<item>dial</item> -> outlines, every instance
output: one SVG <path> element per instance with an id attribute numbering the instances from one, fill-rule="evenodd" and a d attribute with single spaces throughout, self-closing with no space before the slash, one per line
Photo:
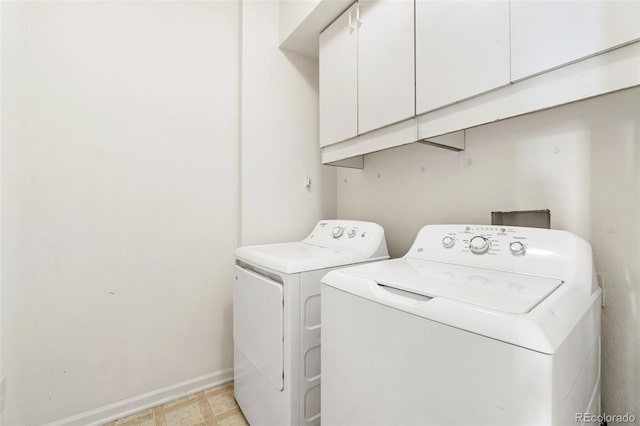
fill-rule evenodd
<path id="1" fill-rule="evenodd" d="M 469 243 L 469 248 L 472 253 L 480 255 L 486 253 L 490 247 L 490 243 L 488 239 L 484 237 L 480 236 L 474 236 Z"/>
<path id="2" fill-rule="evenodd" d="M 445 248 L 451 248 L 453 247 L 455 243 L 455 239 L 453 237 L 449 236 L 445 236 L 442 240 L 442 243 Z"/>
<path id="3" fill-rule="evenodd" d="M 354 228 L 353 228 L 349 230 L 347 235 L 348 235 L 349 238 L 354 238 L 357 234 L 357 230 Z"/>
<path id="4" fill-rule="evenodd" d="M 526 248 L 523 243 L 522 243 L 518 241 L 513 241 L 515 242 L 511 242 L 509 246 L 510 250 L 513 255 L 521 255 L 525 254 L 526 250 Z"/>
<path id="5" fill-rule="evenodd" d="M 344 233 L 344 229 L 345 228 L 337 226 L 339 227 L 334 227 L 332 231 L 332 235 L 334 239 L 340 238 L 343 234 Z"/>

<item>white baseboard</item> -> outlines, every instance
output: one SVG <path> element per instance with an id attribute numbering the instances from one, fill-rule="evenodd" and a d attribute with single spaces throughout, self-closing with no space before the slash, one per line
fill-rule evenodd
<path id="1" fill-rule="evenodd" d="M 170 401 L 213 387 L 229 382 L 233 379 L 233 367 L 185 381 L 143 394 L 95 409 L 87 411 L 46 424 L 45 426 L 57 426 L 100 425 Z"/>

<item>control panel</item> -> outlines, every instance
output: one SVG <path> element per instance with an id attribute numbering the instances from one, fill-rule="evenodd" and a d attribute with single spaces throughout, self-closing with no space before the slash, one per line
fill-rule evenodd
<path id="1" fill-rule="evenodd" d="M 374 251 L 379 252 L 381 256 L 388 256 L 383 228 L 379 225 L 371 222 L 343 220 L 325 220 L 319 222 L 311 233 L 303 242 L 322 247 L 355 251 L 361 253 L 368 253 Z"/>
<path id="2" fill-rule="evenodd" d="M 484 225 L 466 225 L 427 225 L 421 229 L 408 253 L 404 257 L 491 269 L 510 271 L 548 277 L 568 276 L 575 273 L 577 265 L 587 265 L 586 270 L 591 270 L 591 247 L 583 240 L 567 231 L 520 227 Z"/>
<path id="3" fill-rule="evenodd" d="M 446 232 L 441 239 L 443 248 L 448 249 L 452 249 L 456 248 L 464 252 L 468 252 L 477 255 L 485 255 L 483 254 L 496 255 L 502 251 L 507 251 L 514 256 L 521 256 L 525 255 L 527 250 L 526 245 L 527 236 L 517 230 L 523 228 L 486 226 L 471 226 L 467 225 L 460 230 Z"/>

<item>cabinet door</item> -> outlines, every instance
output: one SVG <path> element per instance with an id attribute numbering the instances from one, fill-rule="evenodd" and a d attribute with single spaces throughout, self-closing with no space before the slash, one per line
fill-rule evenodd
<path id="1" fill-rule="evenodd" d="M 448 1 L 416 0 L 416 109 L 419 114 L 471 97 L 510 83 L 509 34 L 509 0 L 489 1 Z"/>
<path id="2" fill-rule="evenodd" d="M 552 1 L 532 0 L 511 0 L 511 53 L 512 57 L 511 80 L 515 81 L 598 53 L 629 42 L 640 39 L 640 0 L 592 0 L 578 1 L 556 0 Z"/>
<path id="3" fill-rule="evenodd" d="M 326 29 L 319 37 L 319 118 L 320 146 L 326 146 L 358 135 L 358 104 L 357 85 L 358 71 L 357 57 L 358 49 L 355 16 L 356 5 L 353 5 Z"/>
<path id="4" fill-rule="evenodd" d="M 360 134 L 415 116 L 414 35 L 414 0 L 360 0 L 358 31 L 358 86 L 359 130 Z"/>

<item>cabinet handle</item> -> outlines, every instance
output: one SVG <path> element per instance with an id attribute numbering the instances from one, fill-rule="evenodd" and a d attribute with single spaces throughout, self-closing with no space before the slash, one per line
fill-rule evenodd
<path id="1" fill-rule="evenodd" d="M 353 12 L 349 11 L 348 16 L 348 24 L 351 31 L 354 31 L 356 29 L 352 22 L 352 13 Z"/>
<path id="2" fill-rule="evenodd" d="M 362 21 L 360 19 L 360 4 L 359 1 L 356 5 L 356 21 L 358 25 L 358 27 L 362 25 Z"/>

